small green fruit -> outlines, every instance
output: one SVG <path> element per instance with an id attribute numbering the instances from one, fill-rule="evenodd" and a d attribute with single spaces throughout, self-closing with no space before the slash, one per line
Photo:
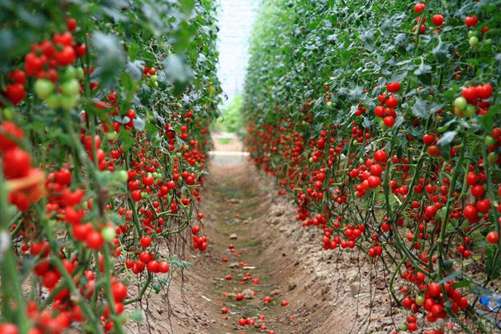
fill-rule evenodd
<path id="1" fill-rule="evenodd" d="M 461 111 L 462 111 L 466 108 L 467 104 L 467 100 L 464 97 L 460 96 L 462 97 L 457 97 L 454 101 L 454 106 L 460 110 Z"/>
<path id="2" fill-rule="evenodd" d="M 425 299 L 423 295 L 418 295 L 415 300 L 416 304 L 421 306 L 422 305 L 424 304 L 424 299 Z"/>
<path id="3" fill-rule="evenodd" d="M 114 132 L 109 132 L 105 134 L 106 138 L 109 140 L 116 140 L 118 137 L 118 133 Z"/>
<path id="4" fill-rule="evenodd" d="M 76 78 L 78 74 L 77 72 L 78 72 L 76 68 L 72 66 L 68 66 L 64 74 L 64 77 L 67 79 L 74 79 Z"/>
<path id="5" fill-rule="evenodd" d="M 44 79 L 37 79 L 34 85 L 34 89 L 35 93 L 40 99 L 45 100 L 53 93 L 54 89 L 54 85 L 51 81 Z"/>
<path id="6" fill-rule="evenodd" d="M 114 239 L 116 235 L 115 231 L 112 227 L 108 226 L 104 228 L 103 228 L 101 232 L 102 236 L 105 241 L 110 242 Z"/>
<path id="7" fill-rule="evenodd" d="M 76 78 L 80 80 L 82 80 L 84 77 L 84 71 L 82 67 L 78 67 L 76 70 Z"/>
<path id="8" fill-rule="evenodd" d="M 478 45 L 479 41 L 478 37 L 474 36 L 473 36 L 469 38 L 469 41 L 470 47 L 474 48 L 475 47 Z"/>
<path id="9" fill-rule="evenodd" d="M 2 115 L 5 120 L 12 120 L 14 115 L 14 111 L 11 107 L 7 107 L 2 110 Z"/>
<path id="10" fill-rule="evenodd" d="M 473 37 L 477 37 L 478 33 L 477 35 L 477 31 L 471 30 L 468 32 L 468 36 L 469 38 Z"/>
<path id="11" fill-rule="evenodd" d="M 47 98 L 46 102 L 49 108 L 54 109 L 56 109 L 60 107 L 61 105 L 61 95 L 57 94 L 53 94 Z"/>
<path id="12" fill-rule="evenodd" d="M 485 144 L 488 145 L 492 145 L 496 143 L 493 137 L 492 137 L 488 135 L 487 135 L 484 140 Z"/>
<path id="13" fill-rule="evenodd" d="M 80 86 L 78 81 L 75 79 L 71 79 L 63 84 L 61 87 L 61 91 L 64 95 L 73 97 L 74 96 L 79 95 L 80 90 Z"/>
<path id="14" fill-rule="evenodd" d="M 60 98 L 60 102 L 61 106 L 63 109 L 68 111 L 72 109 L 78 104 L 79 96 L 61 96 Z"/>
<path id="15" fill-rule="evenodd" d="M 128 181 L 128 175 L 127 171 L 123 170 L 122 170 L 115 172 L 116 177 L 117 175 L 117 180 L 124 183 Z"/>

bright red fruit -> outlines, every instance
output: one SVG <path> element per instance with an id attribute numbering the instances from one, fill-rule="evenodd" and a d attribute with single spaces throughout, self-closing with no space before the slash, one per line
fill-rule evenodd
<path id="1" fill-rule="evenodd" d="M 444 23 L 444 19 L 443 15 L 439 14 L 436 14 L 432 16 L 431 22 L 436 26 L 440 26 Z"/>
<path id="2" fill-rule="evenodd" d="M 426 4 L 419 2 L 420 3 L 416 3 L 414 7 L 414 12 L 418 14 L 421 13 L 425 10 L 426 6 Z"/>
<path id="3" fill-rule="evenodd" d="M 487 242 L 491 244 L 497 244 L 499 240 L 499 236 L 498 232 L 494 231 L 492 231 L 488 233 L 486 237 Z"/>
<path id="4" fill-rule="evenodd" d="M 466 26 L 468 27 L 472 27 L 477 25 L 478 23 L 478 17 L 476 16 L 467 16 L 464 21 Z"/>

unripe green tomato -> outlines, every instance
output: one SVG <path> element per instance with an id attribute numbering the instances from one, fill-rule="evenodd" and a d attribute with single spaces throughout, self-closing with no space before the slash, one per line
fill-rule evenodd
<path id="1" fill-rule="evenodd" d="M 115 231 L 112 227 L 108 226 L 104 228 L 103 228 L 101 232 L 103 239 L 108 242 L 112 242 L 116 235 Z"/>
<path id="2" fill-rule="evenodd" d="M 128 175 L 127 171 L 123 170 L 121 170 L 114 173 L 116 174 L 117 180 L 123 183 L 127 182 L 128 180 Z"/>
<path id="3" fill-rule="evenodd" d="M 468 32 L 468 36 L 469 38 L 473 37 L 477 37 L 477 31 L 473 30 L 471 30 Z"/>
<path id="4" fill-rule="evenodd" d="M 76 70 L 76 78 L 80 80 L 84 78 L 84 71 L 82 67 L 78 67 Z"/>
<path id="5" fill-rule="evenodd" d="M 473 36 L 469 38 L 469 41 L 470 47 L 474 48 L 475 47 L 478 45 L 479 41 L 478 37 L 474 36 Z"/>
<path id="6" fill-rule="evenodd" d="M 484 138 L 484 141 L 486 145 L 491 145 L 495 144 L 495 142 L 494 138 L 488 135 Z"/>
<path id="7" fill-rule="evenodd" d="M 326 104 L 327 107 L 331 107 L 332 106 L 332 102 L 330 101 L 329 100 Z"/>
<path id="8" fill-rule="evenodd" d="M 60 107 L 61 105 L 61 95 L 59 94 L 53 94 L 47 98 L 46 102 L 49 108 L 54 109 L 56 109 Z"/>
<path id="9" fill-rule="evenodd" d="M 54 85 L 51 81 L 44 79 L 37 79 L 34 85 L 34 89 L 35 93 L 40 99 L 45 100 L 53 93 L 54 89 Z"/>
<path id="10" fill-rule="evenodd" d="M 68 111 L 72 109 L 78 104 L 79 96 L 61 96 L 60 100 L 61 106 L 64 110 Z"/>
<path id="11" fill-rule="evenodd" d="M 75 79 L 77 76 L 78 75 L 77 70 L 74 66 L 68 66 L 64 74 L 64 78 L 69 79 Z"/>
<path id="12" fill-rule="evenodd" d="M 149 78 L 154 82 L 156 82 L 158 78 L 159 77 L 155 74 L 156 75 L 153 75 Z"/>
<path id="13" fill-rule="evenodd" d="M 472 105 L 468 105 L 465 110 L 464 113 L 466 117 L 473 117 L 476 113 L 476 107 Z"/>
<path id="14" fill-rule="evenodd" d="M 80 86 L 78 80 L 74 79 L 72 79 L 67 81 L 61 86 L 61 90 L 64 95 L 69 96 L 75 96 L 79 94 L 80 90 Z"/>
<path id="15" fill-rule="evenodd" d="M 14 111 L 11 107 L 7 107 L 2 110 L 3 119 L 4 118 L 6 120 L 12 120 L 14 115 Z"/>
<path id="16" fill-rule="evenodd" d="M 425 299 L 423 295 L 419 294 L 421 295 L 416 296 L 416 297 L 415 301 L 417 305 L 421 305 L 420 306 L 424 304 L 424 299 Z"/>
<path id="17" fill-rule="evenodd" d="M 105 135 L 108 140 L 116 140 L 118 137 L 118 133 L 114 132 L 107 132 L 109 133 L 105 133 L 107 134 Z"/>
<path id="18" fill-rule="evenodd" d="M 146 192 L 142 192 L 141 195 L 142 199 L 149 199 L 150 197 L 150 195 Z"/>
<path id="19" fill-rule="evenodd" d="M 404 323 L 403 322 L 400 326 L 400 330 L 403 331 L 407 331 L 407 325 Z"/>
<path id="20" fill-rule="evenodd" d="M 460 96 L 462 97 L 457 97 L 454 101 L 454 106 L 460 110 L 461 111 L 462 111 L 466 108 L 467 104 L 467 100 L 464 97 Z"/>
<path id="21" fill-rule="evenodd" d="M 489 46 L 492 44 L 492 39 L 488 38 L 490 39 L 486 39 L 483 41 L 484 45 Z"/>

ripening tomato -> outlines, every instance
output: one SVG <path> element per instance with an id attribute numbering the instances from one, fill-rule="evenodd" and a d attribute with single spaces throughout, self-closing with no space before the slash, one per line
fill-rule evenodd
<path id="1" fill-rule="evenodd" d="M 478 17 L 476 16 L 467 16 L 464 21 L 466 26 L 469 27 L 473 27 L 477 25 L 478 23 Z"/>
<path id="2" fill-rule="evenodd" d="M 77 21 L 73 18 L 68 18 L 66 21 L 67 29 L 72 32 L 76 30 L 77 26 Z"/>
<path id="3" fill-rule="evenodd" d="M 394 93 L 399 91 L 401 87 L 400 82 L 391 82 L 387 84 L 386 87 L 389 92 Z"/>
<path id="4" fill-rule="evenodd" d="M 12 179 L 25 177 L 28 175 L 31 168 L 31 157 L 28 153 L 17 147 L 4 152 L 3 160 L 3 169 L 4 175 L 6 179 Z"/>
<path id="5" fill-rule="evenodd" d="M 444 19 L 443 15 L 439 14 L 436 14 L 432 16 L 431 21 L 435 26 L 440 26 L 444 23 Z"/>
<path id="6" fill-rule="evenodd" d="M 414 12 L 418 14 L 421 13 L 425 10 L 426 6 L 426 4 L 419 2 L 420 3 L 416 3 L 414 7 Z"/>
<path id="7" fill-rule="evenodd" d="M 497 244 L 499 240 L 499 236 L 498 232 L 494 231 L 492 231 L 488 233 L 486 237 L 487 242 L 491 244 Z"/>

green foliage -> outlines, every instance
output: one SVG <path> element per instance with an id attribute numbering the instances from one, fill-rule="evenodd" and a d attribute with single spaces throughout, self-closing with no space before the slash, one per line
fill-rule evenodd
<path id="1" fill-rule="evenodd" d="M 221 112 L 221 114 L 214 124 L 214 130 L 221 131 L 241 134 L 243 130 L 243 121 L 241 111 L 243 103 L 243 97 L 240 95 L 236 95 L 233 99 L 227 106 L 225 106 Z"/>

